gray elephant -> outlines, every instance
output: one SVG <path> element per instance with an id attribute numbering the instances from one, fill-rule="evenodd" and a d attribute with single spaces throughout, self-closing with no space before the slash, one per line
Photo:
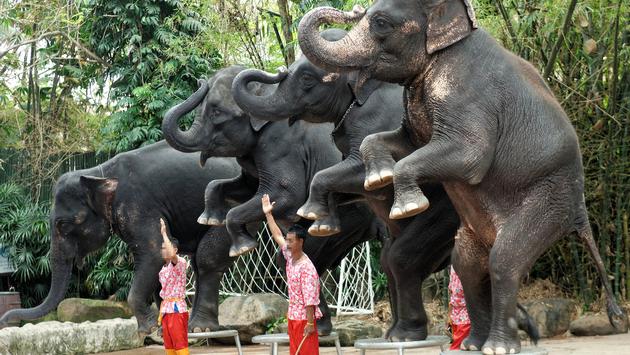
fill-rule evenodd
<path id="1" fill-rule="evenodd" d="M 359 195 L 366 199 L 371 208 L 388 226 L 390 237 L 384 244 L 381 256 L 381 264 L 387 276 L 392 308 L 392 323 L 385 337 L 394 341 L 408 341 L 425 339 L 427 335 L 427 317 L 422 300 L 421 284 L 428 275 L 441 269 L 449 262 L 459 221 L 456 213 L 441 185 L 435 184 L 424 186 L 434 202 L 429 212 L 409 219 L 390 220 L 387 215 L 393 199 L 392 186 L 368 192 L 363 187 L 365 168 L 358 149 L 364 137 L 372 133 L 391 130 L 399 126 L 403 115 L 402 86 L 370 79 L 359 95 L 351 89 L 356 73 L 335 75 L 315 66 L 306 58 L 302 56 L 287 70 L 274 75 L 253 69 L 243 71 L 236 76 L 232 86 L 232 94 L 237 104 L 247 113 L 261 119 L 276 121 L 289 118 L 317 123 L 328 122 L 334 123 L 336 128 L 332 133 L 335 143 L 344 156 L 342 161 L 317 173 L 311 182 L 308 200 L 296 213 L 308 219 L 326 218 L 331 222 L 339 219 L 333 216 L 328 204 L 332 194 L 341 193 Z M 265 96 L 254 95 L 248 88 L 252 82 L 272 84 L 278 84 L 274 91 Z M 345 36 L 345 31 L 333 29 L 322 32 L 322 36 L 328 40 L 339 40 Z M 340 229 L 333 225 L 328 231 L 311 227 L 310 234 L 326 234 Z"/>
<path id="2" fill-rule="evenodd" d="M 241 66 L 233 66 L 218 71 L 211 79 L 201 81 L 199 89 L 185 101 L 169 110 L 163 120 L 163 131 L 167 140 L 174 148 L 184 151 L 201 151 L 202 164 L 208 157 L 219 156 L 236 157 L 243 171 L 234 179 L 216 180 L 208 185 L 205 195 L 206 208 L 198 222 L 214 225 L 225 224 L 232 238 L 230 256 L 236 256 L 251 250 L 258 244 L 246 229 L 246 224 L 265 220 L 261 205 L 261 196 L 266 193 L 276 202 L 274 209 L 276 219 L 285 225 L 301 220 L 296 211 L 306 200 L 310 183 L 316 173 L 339 162 L 342 156 L 331 142 L 332 125 L 317 125 L 299 121 L 290 126 L 287 122 L 268 122 L 257 119 L 245 113 L 234 101 L 230 91 L 234 77 L 245 68 Z M 340 207 L 340 222 L 330 223 L 323 221 L 315 222 L 321 226 L 341 225 L 337 249 L 311 257 L 319 271 L 331 266 L 350 250 L 352 246 L 384 232 L 384 228 L 365 205 L 347 204 Z M 189 130 L 182 132 L 179 127 L 178 119 L 199 106 L 199 112 Z M 329 333 L 331 329 L 330 312 L 322 301 L 324 319 L 317 325 L 321 334 Z M 252 84 L 252 90 L 262 94 L 270 87 Z M 305 248 L 313 242 L 307 240 Z M 322 244 L 316 248 L 323 251 Z"/>
<path id="3" fill-rule="evenodd" d="M 235 160 L 228 158 L 212 159 L 203 170 L 198 164 L 198 154 L 184 154 L 173 149 L 164 141 L 135 150 L 120 154 L 102 164 L 92 168 L 63 174 L 56 183 L 54 194 L 54 205 L 50 216 L 51 246 L 50 253 L 52 273 L 51 289 L 43 303 L 34 308 L 12 310 L 1 316 L 0 325 L 5 326 L 9 320 L 21 319 L 28 320 L 40 317 L 55 309 L 66 293 L 74 262 L 79 266 L 86 255 L 103 247 L 112 233 L 119 235 L 132 251 L 134 258 L 134 274 L 128 301 L 137 319 L 140 333 L 149 333 L 157 324 L 157 316 L 149 307 L 153 297 L 160 304 L 158 273 L 163 264 L 160 252 L 162 242 L 159 219 L 164 218 L 172 236 L 179 240 L 179 253 L 192 255 L 191 263 L 197 279 L 193 307 L 188 329 L 218 329 L 218 298 L 219 284 L 223 274 L 232 263 L 233 258 L 228 257 L 229 237 L 225 228 L 199 225 L 195 218 L 203 208 L 202 192 L 209 181 L 237 176 L 239 169 Z"/>
<path id="4" fill-rule="evenodd" d="M 415 0 L 378 1 L 366 12 L 359 8 L 348 14 L 331 8 L 319 8 L 308 13 L 300 22 L 299 41 L 304 54 L 314 63 L 332 72 L 359 71 L 358 89 L 370 78 L 399 83 L 405 86 L 405 103 L 407 114 L 399 130 L 367 136 L 360 147 L 366 166 L 366 188 L 372 189 L 394 183 L 395 199 L 390 212 L 391 218 L 405 218 L 427 210 L 429 202 L 418 185 L 431 181 L 442 182 L 461 219 L 453 259 L 456 271 L 461 276 L 472 324 L 471 333 L 462 346 L 468 350 L 480 349 L 486 354 L 516 353 L 521 349 L 514 320 L 516 316 L 516 297 L 520 281 L 540 255 L 562 236 L 575 232 L 585 241 L 599 271 L 608 299 L 608 315 L 613 325 L 620 326 L 625 316 L 615 301 L 604 267 L 593 239 L 584 199 L 584 177 L 577 136 L 568 118 L 544 81 L 532 65 L 504 49 L 485 31 L 477 28 L 473 8 L 468 0 L 419 1 Z M 347 36 L 336 42 L 327 41 L 319 35 L 318 28 L 322 23 L 351 23 L 357 22 Z"/>

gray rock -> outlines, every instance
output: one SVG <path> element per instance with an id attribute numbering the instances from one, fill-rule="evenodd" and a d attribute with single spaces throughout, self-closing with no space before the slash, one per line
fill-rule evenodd
<path id="1" fill-rule="evenodd" d="M 27 324 L 22 327 L 11 327 L 0 330 L 0 354 L 78 354 L 108 352 L 142 347 L 142 340 L 137 333 L 137 322 L 135 318 L 129 319 L 119 319 L 103 320 L 95 322 L 76 323 L 52 321 L 35 324 Z"/>
<path id="2" fill-rule="evenodd" d="M 626 333 L 628 332 L 628 322 L 627 317 L 623 329 L 616 330 L 610 323 L 607 315 L 603 314 L 599 315 L 585 315 L 570 323 L 570 333 L 576 336 L 596 336 Z"/>
<path id="3" fill-rule="evenodd" d="M 571 320 L 573 320 L 577 312 L 575 301 L 569 299 L 555 298 L 550 298 L 526 303 L 524 306 L 537 325 L 542 338 L 552 337 L 566 333 L 569 328 Z"/>
<path id="4" fill-rule="evenodd" d="M 348 319 L 338 321 L 333 324 L 334 331 L 339 335 L 339 339 L 342 346 L 353 346 L 355 341 L 358 339 L 373 338 L 378 338 L 383 336 L 383 331 L 380 325 L 363 320 Z"/>
<path id="5" fill-rule="evenodd" d="M 104 319 L 123 318 L 131 318 L 133 313 L 129 306 L 123 302 L 116 302 L 104 300 L 97 300 L 78 298 L 69 298 L 62 301 L 57 308 L 57 319 L 62 322 L 69 322 L 80 323 L 86 321 L 96 321 Z"/>
<path id="6" fill-rule="evenodd" d="M 227 298 L 219 307 L 219 323 L 222 329 L 235 329 L 239 331 L 240 341 L 243 343 L 251 343 L 251 337 L 258 335 L 265 334 L 268 328 L 272 323 L 276 323 L 279 318 L 285 317 L 288 310 L 288 301 L 281 296 L 274 294 L 253 294 L 245 296 L 236 296 Z M 225 338 L 216 340 L 227 343 L 235 341 L 230 338 Z"/>

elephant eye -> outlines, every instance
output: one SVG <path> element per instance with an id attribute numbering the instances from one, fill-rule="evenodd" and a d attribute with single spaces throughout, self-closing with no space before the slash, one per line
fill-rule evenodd
<path id="1" fill-rule="evenodd" d="M 378 34 L 385 34 L 386 32 L 390 32 L 393 28 L 393 27 L 390 22 L 381 17 L 378 17 L 373 20 L 371 24 L 372 26 L 372 31 L 376 32 Z"/>
<path id="2" fill-rule="evenodd" d="M 312 76 L 313 75 L 307 74 L 303 74 L 300 78 L 300 82 L 302 87 L 307 89 L 312 87 L 317 83 L 317 79 Z"/>

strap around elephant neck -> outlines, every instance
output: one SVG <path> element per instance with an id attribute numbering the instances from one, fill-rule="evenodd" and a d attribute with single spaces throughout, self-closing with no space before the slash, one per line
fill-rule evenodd
<path id="1" fill-rule="evenodd" d="M 347 116 L 352 109 L 355 105 L 357 103 L 356 99 L 354 99 L 349 106 L 342 117 L 335 126 L 332 132 L 332 134 L 336 133 L 338 130 L 343 124 Z"/>

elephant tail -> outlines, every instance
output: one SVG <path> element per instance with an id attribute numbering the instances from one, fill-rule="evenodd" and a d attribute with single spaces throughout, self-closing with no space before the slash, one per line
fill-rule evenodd
<path id="1" fill-rule="evenodd" d="M 607 302 L 607 312 L 609 320 L 612 326 L 619 331 L 627 332 L 628 328 L 628 318 L 616 301 L 604 264 L 602 260 L 592 233 L 584 199 L 582 197 L 582 203 L 578 210 L 578 214 L 576 222 L 576 228 L 579 238 L 586 243 L 587 248 L 591 256 L 594 261 L 606 294 Z"/>
<path id="2" fill-rule="evenodd" d="M 528 314 L 527 310 L 521 304 L 517 303 L 517 307 L 519 311 L 518 317 L 518 328 L 526 333 L 530 338 L 535 346 L 540 338 L 540 334 L 537 326 L 535 322 L 532 317 Z"/>

